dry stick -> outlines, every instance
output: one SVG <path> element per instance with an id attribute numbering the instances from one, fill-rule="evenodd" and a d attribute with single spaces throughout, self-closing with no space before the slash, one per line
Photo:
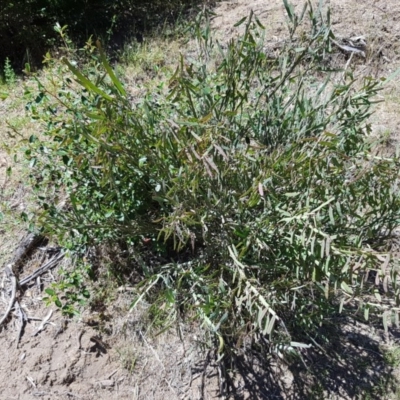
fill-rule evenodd
<path id="1" fill-rule="evenodd" d="M 25 256 L 44 239 L 42 236 L 33 234 L 32 233 L 24 237 L 15 252 L 13 258 L 10 263 L 13 267 L 13 271 L 17 272 L 17 269 L 22 262 Z"/>
<path id="2" fill-rule="evenodd" d="M 41 275 L 48 270 L 55 267 L 59 262 L 60 261 L 61 261 L 65 254 L 62 252 L 42 266 L 38 268 L 35 272 L 28 276 L 24 278 L 19 282 L 21 287 L 22 286 L 23 286 L 27 284 L 27 283 Z"/>
<path id="3" fill-rule="evenodd" d="M 7 318 L 14 304 L 16 297 L 17 280 L 16 277 L 12 271 L 10 267 L 6 266 L 5 271 L 12 284 L 12 292 L 11 297 L 8 308 L 0 321 L 0 327 L 3 323 Z"/>
<path id="4" fill-rule="evenodd" d="M 79 346 L 78 349 L 81 350 L 82 350 L 81 339 L 82 337 L 85 332 L 85 330 L 83 329 L 79 331 L 78 336 L 78 342 Z"/>
<path id="5" fill-rule="evenodd" d="M 361 55 L 364 59 L 366 57 L 365 52 L 362 50 L 352 46 L 344 45 L 343 45 L 332 39 L 331 40 L 336 46 L 342 50 L 347 53 L 353 54 L 354 53 Z"/>
<path id="6" fill-rule="evenodd" d="M 343 73 L 342 78 L 344 82 L 345 79 L 345 75 L 348 67 L 353 57 L 353 54 L 355 53 L 351 53 L 349 58 L 343 71 Z"/>
<path id="7" fill-rule="evenodd" d="M 40 325 L 36 330 L 31 336 L 35 336 L 39 334 L 44 328 L 46 324 L 51 323 L 49 322 L 48 322 L 52 315 L 53 312 L 54 311 L 50 310 L 47 316 L 43 319 L 41 324 Z"/>
<path id="8" fill-rule="evenodd" d="M 12 261 L 5 267 L 5 271 L 12 284 L 12 292 L 11 297 L 8 308 L 3 316 L 0 321 L 0 327 L 7 318 L 14 304 L 16 297 L 17 279 L 13 271 L 15 271 L 24 258 L 32 249 L 35 246 L 43 240 L 43 236 L 32 234 L 28 234 L 22 241 L 17 249 L 14 254 Z"/>
<path id="9" fill-rule="evenodd" d="M 20 326 L 17 338 L 16 345 L 16 347 L 17 349 L 21 338 L 23 329 L 28 319 L 26 314 L 21 307 L 18 301 L 15 302 L 17 303 L 15 303 L 18 310 L 18 314 L 20 321 Z"/>

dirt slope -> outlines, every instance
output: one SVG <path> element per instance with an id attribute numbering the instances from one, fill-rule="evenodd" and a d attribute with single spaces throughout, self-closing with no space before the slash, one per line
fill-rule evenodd
<path id="1" fill-rule="evenodd" d="M 139 315 L 128 312 L 131 299 L 128 291 L 120 290 L 116 298 L 102 310 L 84 314 L 79 320 L 73 319 L 66 321 L 54 307 L 52 316 L 44 330 L 34 335 L 41 322 L 32 320 L 27 325 L 17 346 L 19 323 L 14 315 L 0 332 L 0 400 L 57 399 L 197 399 L 216 399 L 219 388 L 218 369 L 211 363 L 212 355 L 201 351 L 195 326 L 188 326 L 187 331 L 177 334 L 171 331 L 153 339 L 145 335 L 146 327 Z M 357 60 L 357 73 L 379 77 L 388 75 L 400 67 L 400 2 L 396 0 L 331 0 L 333 28 L 337 37 L 365 36 L 369 50 L 365 60 Z M 286 36 L 284 9 L 281 0 L 236 0 L 221 2 L 214 10 L 217 15 L 213 20 L 213 26 L 218 32 L 219 37 L 224 40 L 237 34 L 233 24 L 253 10 L 266 27 L 266 37 L 274 42 Z M 276 391 L 271 390 L 271 376 L 258 375 L 262 382 L 257 380 L 258 368 L 254 363 L 254 370 L 247 376 L 236 376 L 237 398 L 306 398 L 292 386 L 294 374 L 285 368 L 282 384 L 276 383 Z M 386 102 L 381 104 L 372 120 L 374 131 L 387 133 L 389 146 L 396 144 L 400 136 L 400 82 L 395 79 L 381 96 Z M 40 300 L 44 294 L 34 286 L 29 291 L 19 294 L 22 307 L 29 316 L 43 319 L 50 312 Z M 4 118 L 10 113 L 8 100 L 0 104 L 0 138 L 4 137 L 7 130 Z M 353 385 L 357 377 L 353 375 L 354 381 L 345 382 L 332 398 L 343 399 L 354 398 L 348 385 Z M 0 229 L 0 254 L 11 256 L 12 250 L 5 231 Z M 372 364 L 376 370 L 353 368 L 358 374 L 365 373 L 366 380 L 370 379 L 383 368 L 380 357 L 377 362 Z M 10 161 L 4 151 L 0 156 L 0 186 L 6 181 L 6 168 Z M 382 338 L 382 332 L 370 333 L 370 340 L 374 347 L 368 347 L 365 339 L 365 351 L 378 352 L 377 344 Z M 6 308 L 6 302 L 0 301 L 0 316 Z M 49 275 L 43 283 L 48 284 L 52 279 Z M 21 207 L 16 193 L 16 207 Z M 22 270 L 22 277 L 30 271 Z M 6 285 L 3 281 L 2 291 L 6 290 Z"/>

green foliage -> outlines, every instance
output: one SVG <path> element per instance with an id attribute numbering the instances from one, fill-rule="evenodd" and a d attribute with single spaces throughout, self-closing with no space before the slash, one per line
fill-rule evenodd
<path id="1" fill-rule="evenodd" d="M 79 307 L 86 305 L 90 295 L 85 283 L 89 278 L 90 272 L 90 268 L 83 263 L 78 263 L 72 271 L 61 271 L 61 279 L 59 283 L 55 283 L 44 291 L 48 294 L 43 299 L 47 305 L 54 303 L 61 311 L 65 315 L 71 316 L 79 314 Z"/>
<path id="2" fill-rule="evenodd" d="M 137 266 L 142 277 L 133 306 L 145 298 L 152 301 L 167 325 L 183 312 L 199 320 L 218 340 L 219 354 L 223 355 L 226 341 L 232 343 L 244 335 L 260 335 L 270 342 L 287 342 L 294 349 L 304 346 L 301 341 L 315 335 L 331 313 L 361 311 L 368 320 L 369 313 L 384 316 L 385 327 L 390 318 L 398 319 L 399 291 L 397 284 L 398 267 L 390 253 L 391 234 L 400 223 L 399 159 L 379 157 L 374 152 L 367 121 L 375 98 L 384 83 L 368 77 L 360 84 L 348 71 L 339 82 L 324 60 L 330 49 L 329 13 L 325 19 L 308 4 L 299 17 L 290 9 L 290 39 L 282 48 L 278 57 L 269 57 L 264 50 L 263 26 L 252 16 L 239 22 L 245 26 L 243 35 L 224 46 L 214 41 L 207 19 L 201 14 L 190 28 L 198 43 L 198 53 L 193 60 L 182 57 L 168 85 L 163 85 L 133 104 L 123 83 L 113 71 L 99 45 L 97 57 L 93 45 L 86 46 L 93 62 L 82 66 L 74 53 L 61 64 L 52 59 L 56 78 L 46 88 L 41 82 L 36 100 L 29 105 L 33 116 L 43 122 L 41 137 L 32 137 L 25 153 L 32 169 L 31 177 L 43 212 L 37 222 L 49 233 L 55 235 L 63 245 L 72 249 L 103 243 L 123 243 L 139 249 L 143 239 L 164 244 L 165 254 L 177 252 L 183 256 L 172 262 Z M 307 15 L 309 30 L 298 38 L 295 33 Z M 376 274 L 375 282 L 370 282 L 367 274 Z"/>
<path id="3" fill-rule="evenodd" d="M 52 27 L 58 22 L 61 26 L 68 25 L 72 39 L 75 43 L 82 44 L 92 35 L 104 39 L 117 46 L 121 46 L 124 39 L 137 33 L 156 28 L 167 21 L 172 22 L 183 11 L 196 4 L 197 0 L 170 0 L 166 2 L 159 0 L 88 0 L 84 1 L 76 0 L 30 0 L 18 1 L 2 0 L 0 7 L 0 61 L 2 65 L 6 57 L 10 58 L 13 66 L 19 70 L 27 63 L 31 65 L 40 66 L 44 54 L 49 50 L 59 45 L 58 38 Z"/>
<path id="4" fill-rule="evenodd" d="M 400 365 L 400 347 L 396 346 L 393 347 L 388 349 L 384 349 L 383 355 L 386 364 L 394 368 L 398 368 Z"/>
<path id="5" fill-rule="evenodd" d="M 15 84 L 16 80 L 16 75 L 11 65 L 9 58 L 7 57 L 4 64 L 4 78 L 5 82 L 8 86 L 12 86 Z"/>

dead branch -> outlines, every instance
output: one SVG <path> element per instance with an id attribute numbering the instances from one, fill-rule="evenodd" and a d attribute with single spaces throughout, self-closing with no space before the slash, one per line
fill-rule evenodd
<path id="1" fill-rule="evenodd" d="M 16 348 L 18 348 L 19 343 L 22 336 L 23 331 L 27 321 L 28 321 L 28 318 L 26 314 L 20 305 L 18 301 L 16 301 L 15 304 L 18 311 L 18 316 L 20 321 L 20 325 L 17 338 L 16 344 Z"/>
<path id="2" fill-rule="evenodd" d="M 54 257 L 45 264 L 40 267 L 34 272 L 30 275 L 24 278 L 19 282 L 21 287 L 25 285 L 32 280 L 43 274 L 45 272 L 53 268 L 62 260 L 65 255 L 65 253 L 61 252 L 56 256 Z"/>
<path id="3" fill-rule="evenodd" d="M 9 266 L 5 266 L 5 271 L 9 279 L 11 280 L 12 288 L 11 296 L 9 304 L 7 309 L 0 321 L 0 327 L 3 323 L 7 318 L 14 304 L 16 297 L 17 279 L 12 270 Z"/>
<path id="4" fill-rule="evenodd" d="M 35 336 L 39 334 L 45 327 L 48 324 L 50 324 L 49 320 L 51 317 L 53 312 L 51 309 L 48 314 L 42 321 L 40 325 L 36 330 L 31 336 Z"/>
<path id="5" fill-rule="evenodd" d="M 354 46 L 343 44 L 341 44 L 336 41 L 332 39 L 330 40 L 340 49 L 346 53 L 351 54 L 357 54 L 365 58 L 366 56 L 365 52 L 363 48 L 359 48 Z"/>
<path id="6" fill-rule="evenodd" d="M 24 237 L 16 250 L 12 259 L 8 264 L 15 273 L 17 273 L 17 270 L 20 265 L 25 257 L 38 245 L 44 240 L 44 236 L 33 234 L 31 233 Z"/>

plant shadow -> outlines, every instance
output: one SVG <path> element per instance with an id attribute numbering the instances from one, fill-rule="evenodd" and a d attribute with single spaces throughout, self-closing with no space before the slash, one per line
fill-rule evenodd
<path id="1" fill-rule="evenodd" d="M 262 349 L 257 344 L 248 345 L 240 354 L 232 355 L 229 361 L 224 362 L 223 371 L 230 371 L 223 374 L 226 390 L 222 397 L 239 400 L 250 399 L 277 399 L 288 400 L 317 399 L 383 399 L 396 390 L 398 383 L 395 376 L 395 367 L 385 361 L 384 338 L 384 332 L 377 330 L 374 334 L 372 326 L 357 322 L 351 323 L 347 322 L 330 327 L 329 332 L 323 332 L 325 340 L 329 342 L 319 349 L 316 345 L 302 352 L 301 358 L 286 356 L 282 357 Z"/>

